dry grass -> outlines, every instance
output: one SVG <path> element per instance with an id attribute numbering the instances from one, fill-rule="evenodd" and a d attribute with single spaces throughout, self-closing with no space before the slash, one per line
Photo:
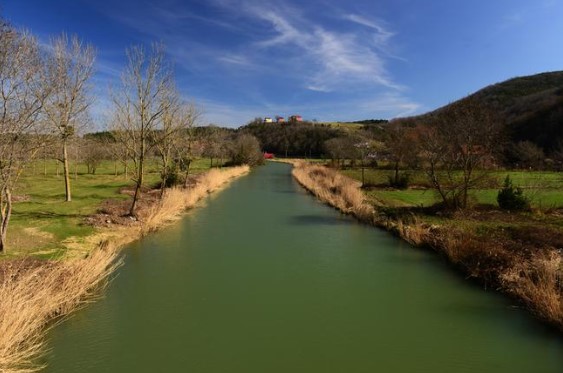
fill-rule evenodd
<path id="1" fill-rule="evenodd" d="M 366 202 L 358 181 L 348 178 L 335 171 L 322 166 L 308 164 L 304 162 L 295 162 L 292 173 L 298 182 L 322 201 L 338 209 L 345 214 L 351 214 L 363 221 L 368 222 L 372 222 L 374 215 L 374 210 L 372 206 Z"/>
<path id="2" fill-rule="evenodd" d="M 182 214 L 186 209 L 191 208 L 200 200 L 209 194 L 223 187 L 228 182 L 249 172 L 249 166 L 241 166 L 221 170 L 213 169 L 201 175 L 193 186 L 187 189 L 181 188 L 173 188 L 166 190 L 164 196 L 159 202 L 140 213 L 141 227 L 141 234 L 146 234 L 180 218 Z"/>
<path id="3" fill-rule="evenodd" d="M 200 199 L 224 186 L 227 182 L 245 174 L 250 170 L 247 166 L 242 166 L 220 170 L 215 169 L 200 175 L 194 185 L 188 189 L 176 188 L 168 190 L 160 202 L 140 212 L 141 219 L 140 223 L 126 226 L 114 226 L 110 229 L 99 232 L 80 243 L 81 247 L 73 252 L 66 260 L 37 263 L 30 265 L 24 261 L 14 262 L 4 267 L 0 277 L 0 373 L 22 373 L 39 371 L 42 367 L 36 364 L 38 359 L 44 351 L 44 332 L 53 321 L 61 318 L 94 298 L 107 283 L 109 277 L 121 263 L 118 254 L 118 249 L 147 233 L 158 229 L 180 218 L 185 210 L 194 206 Z"/>
<path id="4" fill-rule="evenodd" d="M 563 269 L 562 265 L 563 261 L 560 253 L 553 251 L 544 258 L 536 258 L 528 262 L 520 263 L 519 265 L 509 269 L 504 272 L 501 277 L 505 288 L 525 302 L 532 311 L 540 317 L 558 326 L 563 330 Z"/>
<path id="5" fill-rule="evenodd" d="M 44 350 L 44 331 L 51 320 L 63 317 L 92 298 L 106 284 L 109 277 L 121 263 L 114 247 L 104 243 L 87 258 L 49 263 L 32 268 L 16 265 L 7 269 L 0 285 L 0 362 L 0 371 L 17 373 L 38 371 L 41 367 L 36 366 L 36 360 Z"/>
<path id="6" fill-rule="evenodd" d="M 411 244 L 416 246 L 420 246 L 429 242 L 429 233 L 430 231 L 427 225 L 420 222 L 415 218 L 414 218 L 413 222 L 407 224 L 401 219 L 398 220 L 397 225 L 397 232 L 399 236 Z"/>

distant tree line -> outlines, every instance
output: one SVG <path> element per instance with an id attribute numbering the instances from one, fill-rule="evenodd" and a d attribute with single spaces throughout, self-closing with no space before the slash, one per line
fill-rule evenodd
<path id="1" fill-rule="evenodd" d="M 250 134 L 256 137 L 259 141 L 263 150 L 274 154 L 281 157 L 294 157 L 317 158 L 322 157 L 325 153 L 324 143 L 328 140 L 344 135 L 344 131 L 341 129 L 333 128 L 327 125 L 309 122 L 268 123 L 263 123 L 262 118 L 257 118 L 239 129 L 240 132 Z"/>

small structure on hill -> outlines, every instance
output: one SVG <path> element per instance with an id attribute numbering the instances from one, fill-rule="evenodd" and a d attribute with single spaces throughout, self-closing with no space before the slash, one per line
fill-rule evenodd
<path id="1" fill-rule="evenodd" d="M 285 121 L 284 117 L 278 116 L 276 116 L 276 123 L 284 123 Z"/>
<path id="2" fill-rule="evenodd" d="M 271 117 L 266 117 L 263 119 L 263 123 L 273 123 L 273 121 Z"/>
<path id="3" fill-rule="evenodd" d="M 303 120 L 301 115 L 293 115 L 289 117 L 289 122 L 302 122 Z"/>

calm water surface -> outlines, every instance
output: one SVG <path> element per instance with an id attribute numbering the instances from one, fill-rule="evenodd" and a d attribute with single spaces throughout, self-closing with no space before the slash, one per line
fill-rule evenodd
<path id="1" fill-rule="evenodd" d="M 289 372 L 495 372 L 563 373 L 563 339 L 548 330 L 502 297 L 472 286 L 448 269 L 436 255 L 415 249 L 383 232 L 360 224 L 319 203 L 292 180 L 289 165 L 270 164 L 237 181 L 231 187 L 206 201 L 206 208 L 194 210 L 176 226 L 151 236 L 127 250 L 125 263 L 103 299 L 76 314 L 53 330 L 49 338 L 48 372 L 238 372 L 242 373 Z"/>

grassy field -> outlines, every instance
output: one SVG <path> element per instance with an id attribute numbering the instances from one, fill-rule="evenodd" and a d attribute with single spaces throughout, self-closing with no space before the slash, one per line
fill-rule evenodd
<path id="1" fill-rule="evenodd" d="M 556 172 L 522 171 L 494 171 L 487 174 L 489 188 L 473 190 L 471 194 L 477 203 L 497 205 L 496 199 L 498 191 L 501 187 L 505 177 L 509 174 L 514 185 L 522 188 L 534 207 L 543 208 L 556 208 L 563 207 L 563 174 Z M 429 186 L 425 175 L 419 172 L 409 172 L 412 188 L 405 190 L 397 190 L 384 187 L 388 182 L 388 177 L 394 173 L 390 170 L 372 169 L 365 169 L 365 180 L 366 184 L 378 186 L 367 193 L 370 197 L 376 199 L 392 206 L 429 206 L 440 200 Z M 347 169 L 340 172 L 354 179 L 361 180 L 361 169 Z"/>
<path id="2" fill-rule="evenodd" d="M 83 237 L 92 233 L 94 228 L 83 223 L 84 218 L 96 212 L 103 201 L 110 199 L 124 200 L 130 197 L 119 192 L 123 188 L 132 185 L 131 174 L 125 177 L 122 164 L 117 167 L 117 176 L 114 162 L 103 162 L 94 175 L 88 174 L 86 164 L 71 165 L 72 202 L 64 202 L 64 182 L 61 169 L 57 170 L 57 161 L 51 160 L 46 162 L 40 161 L 30 166 L 20 180 L 19 186 L 16 192 L 13 213 L 8 232 L 8 247 L 3 258 L 29 254 L 41 257 L 57 257 L 65 252 L 65 240 Z M 157 164 L 153 162 L 149 165 L 145 178 L 147 186 L 158 184 L 159 173 Z M 209 159 L 201 159 L 192 164 L 192 173 L 202 172 L 210 167 Z"/>
<path id="3" fill-rule="evenodd" d="M 359 123 L 343 122 L 322 122 L 318 123 L 321 124 L 332 127 L 332 128 L 336 128 L 348 130 L 357 130 L 361 129 L 365 126 L 364 125 Z"/>

